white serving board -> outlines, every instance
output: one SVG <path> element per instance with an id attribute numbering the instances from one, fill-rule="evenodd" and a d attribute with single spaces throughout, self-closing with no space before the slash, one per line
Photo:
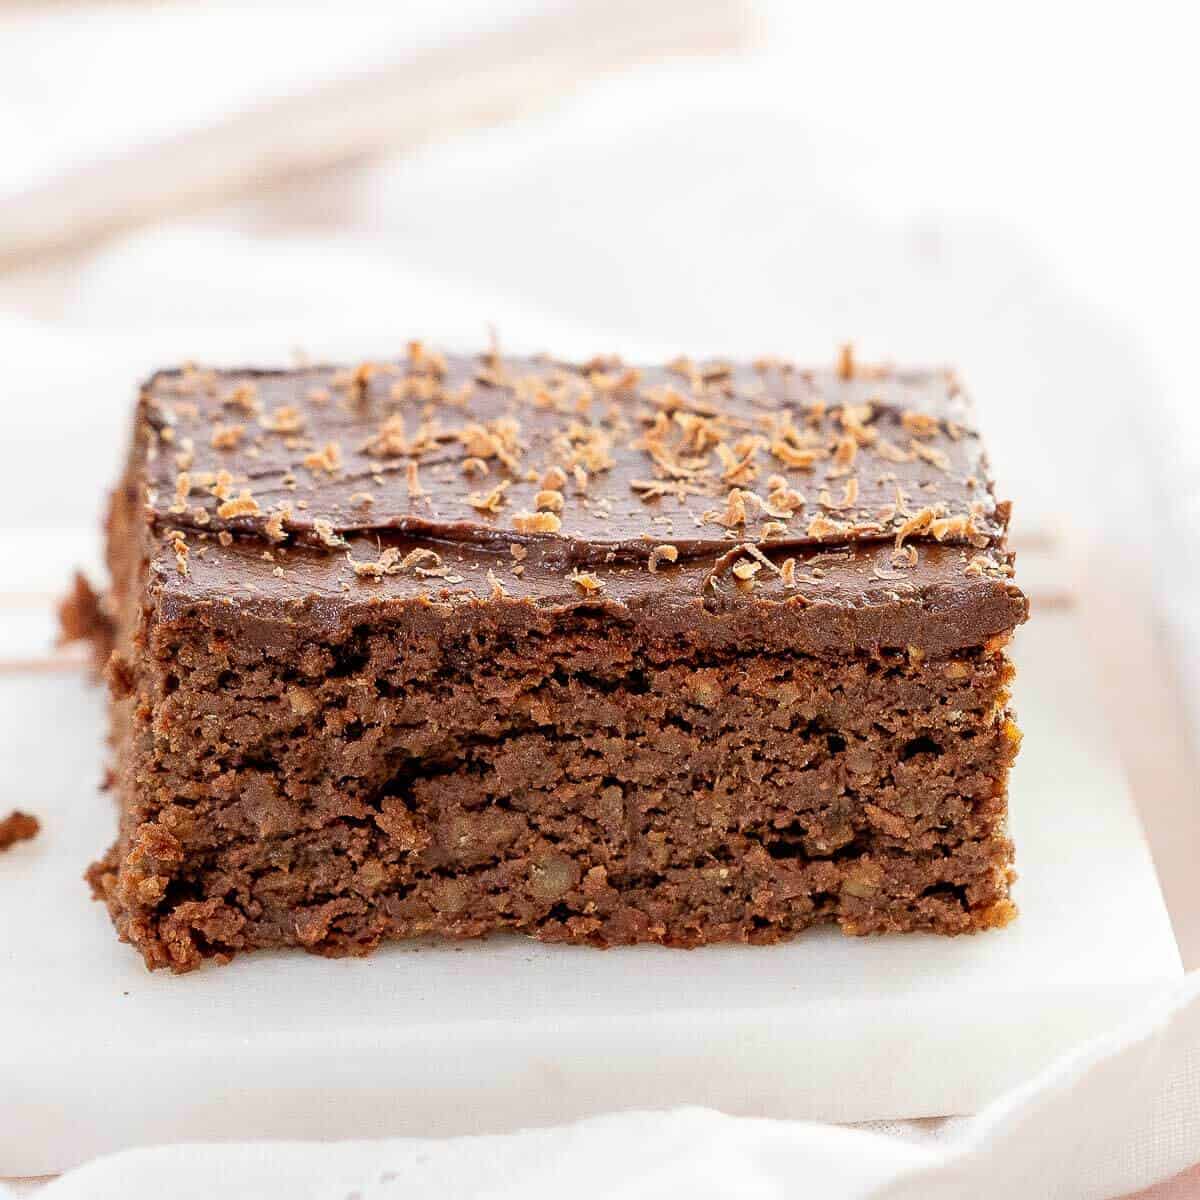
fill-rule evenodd
<path id="1" fill-rule="evenodd" d="M 823 930 L 777 948 L 718 947 L 688 952 L 643 948 L 599 952 L 502 937 L 478 944 L 386 948 L 367 960 L 330 961 L 299 954 L 251 955 L 183 977 L 146 973 L 137 954 L 117 943 L 102 908 L 90 902 L 79 875 L 113 835 L 112 801 L 95 792 L 101 761 L 103 694 L 69 671 L 0 676 L 0 811 L 19 806 L 43 817 L 43 835 L 0 856 L 0 1176 L 54 1172 L 122 1146 L 189 1139 L 332 1138 L 498 1131 L 611 1109 L 698 1103 L 738 1113 L 851 1121 L 971 1112 L 1065 1050 L 1116 1023 L 1180 975 L 1179 958 L 1146 845 L 1095 705 L 1088 650 L 1071 610 L 1049 610 L 1020 632 L 1018 708 L 1027 739 L 1012 784 L 1013 829 L 1018 848 L 1020 920 L 1004 931 L 963 939 L 910 936 L 860 940 Z"/>

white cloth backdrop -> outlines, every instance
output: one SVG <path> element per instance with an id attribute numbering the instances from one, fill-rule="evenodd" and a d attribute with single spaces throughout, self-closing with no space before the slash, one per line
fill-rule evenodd
<path id="1" fill-rule="evenodd" d="M 1192 369 L 1171 338 L 1184 330 L 1175 275 L 1190 236 L 1194 194 L 1173 177 L 1188 104 L 1181 34 L 1151 5 L 1133 30 L 1087 10 L 1086 39 L 1067 16 L 1019 4 L 986 29 L 957 5 L 824 6 L 820 16 L 783 3 L 771 6 L 777 39 L 742 62 L 651 67 L 589 89 L 557 110 L 209 216 L 127 237 L 71 270 L 0 281 L 0 343 L 6 368 L 5 443 L 17 448 L 0 477 L 0 511 L 13 530 L 86 526 L 115 467 L 132 380 L 163 359 L 283 359 L 296 347 L 317 356 L 389 353 L 411 336 L 477 343 L 492 320 L 510 346 L 576 351 L 827 354 L 853 336 L 867 355 L 956 361 L 973 383 L 1006 488 L 1020 498 L 1019 528 L 1068 519 L 1136 564 L 1161 570 L 1165 596 L 1177 594 L 1200 558 L 1193 547 L 1175 565 L 1147 553 L 1146 525 L 1185 534 L 1200 497 Z M 49 1186 L 49 1196 L 550 1196 L 581 1196 L 1110 1197 L 1163 1178 L 1200 1159 L 1200 985 L 1192 977 L 1168 1006 L 1075 1057 L 978 1117 L 918 1128 L 867 1131 L 738 1119 L 701 1111 L 605 1117 L 565 1129 L 440 1143 L 174 1148 L 134 1152 L 88 1166 Z M 30 46 L 52 56 L 58 41 L 34 29 L 0 43 L 0 77 L 26 79 L 25 108 L 0 114 L 12 123 L 1 184 L 41 182 L 103 142 L 102 120 L 72 141 L 61 133 L 67 99 L 52 91 L 31 102 Z M 156 100 L 182 122 L 210 120 L 205 73 L 157 73 Z M 218 51 L 230 7 L 184 17 L 168 4 L 147 10 Z M 50 455 L 69 460 L 78 486 L 48 495 L 38 482 Z M 295 27 L 296 62 L 311 60 L 325 28 L 311 12 Z M 1112 87 L 1106 62 L 1141 63 L 1156 57 L 1125 87 Z M 240 84 L 222 98 L 227 112 L 255 94 Z M 1176 607 L 1183 648 L 1194 614 Z M 341 66 L 364 49 L 338 43 Z M 260 84 L 279 86 L 278 66 Z"/>

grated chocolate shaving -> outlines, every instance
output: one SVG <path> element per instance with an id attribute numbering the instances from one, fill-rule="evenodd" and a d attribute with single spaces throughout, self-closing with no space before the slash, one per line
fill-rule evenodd
<path id="1" fill-rule="evenodd" d="M 915 536 L 927 531 L 937 516 L 937 510 L 931 507 L 925 507 L 904 521 L 897 531 L 895 545 L 897 549 L 901 548 L 905 539 L 911 536 Z"/>
<path id="2" fill-rule="evenodd" d="M 1007 575 L 1011 573 L 1011 568 L 1006 564 L 1002 564 L 985 555 L 974 555 L 964 567 L 963 574 L 970 577 L 982 577 L 992 571 Z"/>
<path id="3" fill-rule="evenodd" d="M 771 509 L 790 515 L 800 508 L 806 507 L 807 502 L 806 497 L 801 493 L 789 487 L 786 479 L 778 475 L 773 475 L 768 478 L 768 490 L 767 502 Z"/>
<path id="4" fill-rule="evenodd" d="M 409 461 L 406 466 L 405 478 L 407 495 L 412 499 L 417 499 L 427 495 L 419 480 L 419 464 L 415 461 Z"/>
<path id="5" fill-rule="evenodd" d="M 949 538 L 967 538 L 974 533 L 971 517 L 966 514 L 959 514 L 954 516 L 940 518 L 930 522 L 929 532 L 939 543 Z"/>
<path id="6" fill-rule="evenodd" d="M 314 472 L 323 471 L 331 475 L 341 467 L 341 452 L 340 445 L 336 442 L 330 441 L 319 451 L 315 451 L 307 455 L 303 461 L 303 465 Z"/>
<path id="7" fill-rule="evenodd" d="M 189 549 L 182 531 L 175 530 L 168 533 L 175 558 L 177 571 L 182 577 L 187 577 L 189 573 L 188 559 Z"/>
<path id="8" fill-rule="evenodd" d="M 176 475 L 174 501 L 169 510 L 171 513 L 178 514 L 185 512 L 187 507 L 186 502 L 191 490 L 192 484 L 191 476 L 186 472 L 181 472 Z"/>
<path id="9" fill-rule="evenodd" d="M 512 485 L 510 480 L 501 481 L 487 493 L 470 492 L 466 498 L 469 505 L 480 511 L 496 513 L 504 503 L 506 490 Z"/>
<path id="10" fill-rule="evenodd" d="M 730 490 L 727 496 L 725 508 L 706 511 L 703 515 L 703 520 L 729 528 L 747 524 L 748 515 L 747 492 L 735 487 Z"/>
<path id="11" fill-rule="evenodd" d="M 940 424 L 936 417 L 928 414 L 906 409 L 901 415 L 901 425 L 916 438 L 932 437 L 940 431 Z"/>
<path id="12" fill-rule="evenodd" d="M 847 474 L 854 464 L 858 449 L 859 443 L 857 438 L 850 434 L 844 434 L 837 441 L 833 455 L 833 465 L 827 474 L 829 478 L 835 478 Z"/>
<path id="13" fill-rule="evenodd" d="M 376 580 L 409 570 L 425 576 L 447 576 L 448 569 L 442 566 L 440 554 L 428 548 L 416 548 L 402 556 L 397 548 L 391 547 L 383 550 L 375 561 L 356 560 L 347 552 L 347 559 L 358 577 Z"/>
<path id="14" fill-rule="evenodd" d="M 676 480 L 630 480 L 630 486 L 643 501 L 664 497 L 669 495 L 674 496 L 682 502 L 687 495 L 711 495 L 709 488 L 681 479 Z"/>
<path id="15" fill-rule="evenodd" d="M 780 574 L 780 568 L 766 555 L 755 545 L 747 543 L 740 547 L 740 550 L 745 553 L 758 562 L 760 566 L 764 566 L 772 572 L 776 574 Z"/>
<path id="16" fill-rule="evenodd" d="M 418 547 L 410 551 L 399 560 L 399 569 L 404 570 L 410 569 L 419 570 L 426 570 L 435 569 L 441 566 L 441 556 L 434 550 L 422 547 Z M 421 565 L 425 563 L 432 563 L 434 568 L 426 568 Z"/>
<path id="17" fill-rule="evenodd" d="M 806 533 L 809 538 L 826 539 L 841 536 L 845 528 L 839 523 L 821 514 L 817 514 L 809 522 Z"/>
<path id="18" fill-rule="evenodd" d="M 861 446 L 872 445 L 878 438 L 878 431 L 869 425 L 875 415 L 873 407 L 870 403 L 856 406 L 846 405 L 836 412 L 843 430 Z"/>
<path id="19" fill-rule="evenodd" d="M 192 477 L 195 486 L 206 487 L 213 496 L 220 500 L 228 500 L 232 493 L 233 476 L 226 470 L 222 469 L 214 474 L 206 473 Z"/>
<path id="20" fill-rule="evenodd" d="M 214 449 L 225 450 L 232 450 L 237 448 L 245 432 L 245 426 L 240 424 L 217 424 L 213 429 L 211 437 L 211 444 Z"/>
<path id="21" fill-rule="evenodd" d="M 518 532 L 527 533 L 558 533 L 561 528 L 561 520 L 556 514 L 548 512 L 521 512 L 514 515 L 513 520 L 513 526 Z"/>
<path id="22" fill-rule="evenodd" d="M 323 544 L 331 548 L 337 548 L 345 545 L 345 539 L 337 533 L 329 520 L 322 518 L 316 518 L 313 522 L 313 529 Z"/>
<path id="23" fill-rule="evenodd" d="M 217 512 L 218 518 L 225 519 L 257 515 L 261 512 L 259 505 L 247 489 L 243 489 L 237 498 L 226 500 L 218 506 Z"/>
<path id="24" fill-rule="evenodd" d="M 857 503 L 859 486 L 857 477 L 851 477 L 846 483 L 843 494 L 839 499 L 834 500 L 827 489 L 822 489 L 818 495 L 818 502 L 822 507 L 832 510 L 842 510 L 853 507 Z"/>
<path id="25" fill-rule="evenodd" d="M 355 573 L 359 577 L 378 581 L 388 574 L 392 574 L 399 570 L 398 561 L 400 557 L 399 552 L 394 548 L 389 548 L 382 551 L 377 560 L 371 561 L 363 561 L 354 559 L 348 552 L 347 559 Z"/>
<path id="26" fill-rule="evenodd" d="M 671 563 L 678 562 L 679 552 L 677 547 L 671 544 L 661 544 L 652 549 L 647 561 L 649 573 L 656 573 L 660 564 L 664 562 Z"/>
<path id="27" fill-rule="evenodd" d="M 486 460 L 494 458 L 515 474 L 520 470 L 519 456 L 521 449 L 519 438 L 520 429 L 518 421 L 511 417 L 502 417 L 489 421 L 485 424 L 470 423 L 458 432 L 458 437 L 468 456 Z"/>
<path id="28" fill-rule="evenodd" d="M 557 513 L 561 513 L 564 507 L 565 501 L 563 494 L 559 490 L 547 489 L 538 492 L 535 496 L 534 501 L 535 507 L 540 510 L 546 510 Z"/>
<path id="29" fill-rule="evenodd" d="M 224 399 L 223 404 L 227 406 L 237 408 L 248 415 L 252 416 L 257 414 L 261 409 L 257 399 L 257 389 L 254 383 L 248 381 L 236 385 Z"/>
<path id="30" fill-rule="evenodd" d="M 755 457 L 763 439 L 756 438 L 742 439 L 732 449 L 724 442 L 717 442 L 715 450 L 722 463 L 721 481 L 736 485 L 747 485 L 753 482 L 758 473 Z"/>
<path id="31" fill-rule="evenodd" d="M 269 539 L 273 542 L 277 543 L 285 541 L 287 537 L 284 525 L 286 520 L 291 517 L 291 508 L 283 507 L 271 515 L 265 523 L 264 528 Z"/>
<path id="32" fill-rule="evenodd" d="M 594 573 L 585 572 L 575 569 L 567 577 L 568 581 L 577 586 L 587 593 L 595 592 L 604 589 L 604 583 Z"/>
<path id="33" fill-rule="evenodd" d="M 271 414 L 260 419 L 260 423 L 265 430 L 272 433 L 287 434 L 297 433 L 304 429 L 305 421 L 304 415 L 297 407 L 286 405 L 275 408 Z"/>
<path id="34" fill-rule="evenodd" d="M 782 437 L 772 442 L 770 446 L 770 453 L 786 466 L 794 469 L 811 470 L 819 460 L 827 457 L 827 453 L 823 448 L 812 446 L 798 446 Z"/>
<path id="35" fill-rule="evenodd" d="M 388 416 L 377 431 L 364 445 L 364 449 L 367 454 L 374 457 L 399 457 L 409 453 L 409 444 L 407 439 L 403 417 L 399 413 Z"/>

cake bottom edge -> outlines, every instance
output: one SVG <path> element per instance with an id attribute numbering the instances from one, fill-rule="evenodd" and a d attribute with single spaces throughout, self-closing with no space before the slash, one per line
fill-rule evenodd
<path id="1" fill-rule="evenodd" d="M 428 937 L 456 942 L 499 934 L 522 934 L 543 942 L 605 948 L 649 944 L 686 950 L 719 943 L 771 944 L 789 940 L 818 925 L 832 925 L 848 936 L 922 932 L 953 936 L 1003 928 L 1018 915 L 1008 892 L 1015 876 L 1011 841 L 999 835 L 962 844 L 944 856 L 863 855 L 841 861 L 817 860 L 791 866 L 774 863 L 713 864 L 666 871 L 656 880 L 610 880 L 602 866 L 582 872 L 564 856 L 547 856 L 538 864 L 522 864 L 507 881 L 503 865 L 486 872 L 445 873 L 402 891 L 373 896 L 351 892 L 299 902 L 286 898 L 239 900 L 237 882 L 223 877 L 166 904 L 153 896 L 155 877 L 132 870 L 116 845 L 86 873 L 95 898 L 105 904 L 120 938 L 140 951 L 147 967 L 180 973 L 255 950 L 301 949 L 325 957 L 365 956 L 384 944 Z"/>

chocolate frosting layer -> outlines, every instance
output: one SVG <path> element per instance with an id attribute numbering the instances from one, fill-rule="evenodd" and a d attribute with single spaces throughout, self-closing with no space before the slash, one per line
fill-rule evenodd
<path id="1" fill-rule="evenodd" d="M 807 371 L 775 360 L 740 366 L 680 360 L 663 368 L 629 368 L 610 358 L 579 365 L 485 355 L 450 359 L 413 343 L 404 361 L 281 371 L 195 369 L 159 373 L 143 388 L 132 480 L 144 482 L 156 599 L 166 617 L 248 621 L 272 645 L 396 613 L 415 624 L 523 628 L 582 610 L 641 623 L 657 637 L 819 653 L 913 647 L 937 655 L 976 646 L 1013 628 L 1027 613 L 1005 545 L 1008 505 L 996 501 L 968 401 L 951 372 L 859 368 L 847 357 L 835 368 Z"/>
<path id="2" fill-rule="evenodd" d="M 644 564 L 621 560 L 587 573 L 600 586 L 584 589 L 566 566 L 529 558 L 521 562 L 472 544 L 386 539 L 382 552 L 378 539 L 356 536 L 339 556 L 304 545 L 275 548 L 266 558 L 261 543 L 241 538 L 227 547 L 202 543 L 189 554 L 187 575 L 180 575 L 169 543 L 153 562 L 162 617 L 173 622 L 200 618 L 239 637 L 251 635 L 276 652 L 291 652 L 315 637 L 345 638 L 352 629 L 394 619 L 411 632 L 455 635 L 551 632 L 556 622 L 588 612 L 610 620 L 636 623 L 652 641 L 686 641 L 693 650 L 838 654 L 917 649 L 935 657 L 982 645 L 990 638 L 1005 635 L 1027 617 L 1027 599 L 999 570 L 982 576 L 963 574 L 974 552 L 961 547 L 932 545 L 923 551 L 916 570 L 897 572 L 887 545 L 861 544 L 833 551 L 817 547 L 800 553 L 790 584 L 778 572 L 787 552 L 771 549 L 757 573 L 745 581 L 710 559 L 689 559 L 651 574 Z M 353 565 L 392 551 L 413 565 L 378 579 L 358 577 Z"/>

